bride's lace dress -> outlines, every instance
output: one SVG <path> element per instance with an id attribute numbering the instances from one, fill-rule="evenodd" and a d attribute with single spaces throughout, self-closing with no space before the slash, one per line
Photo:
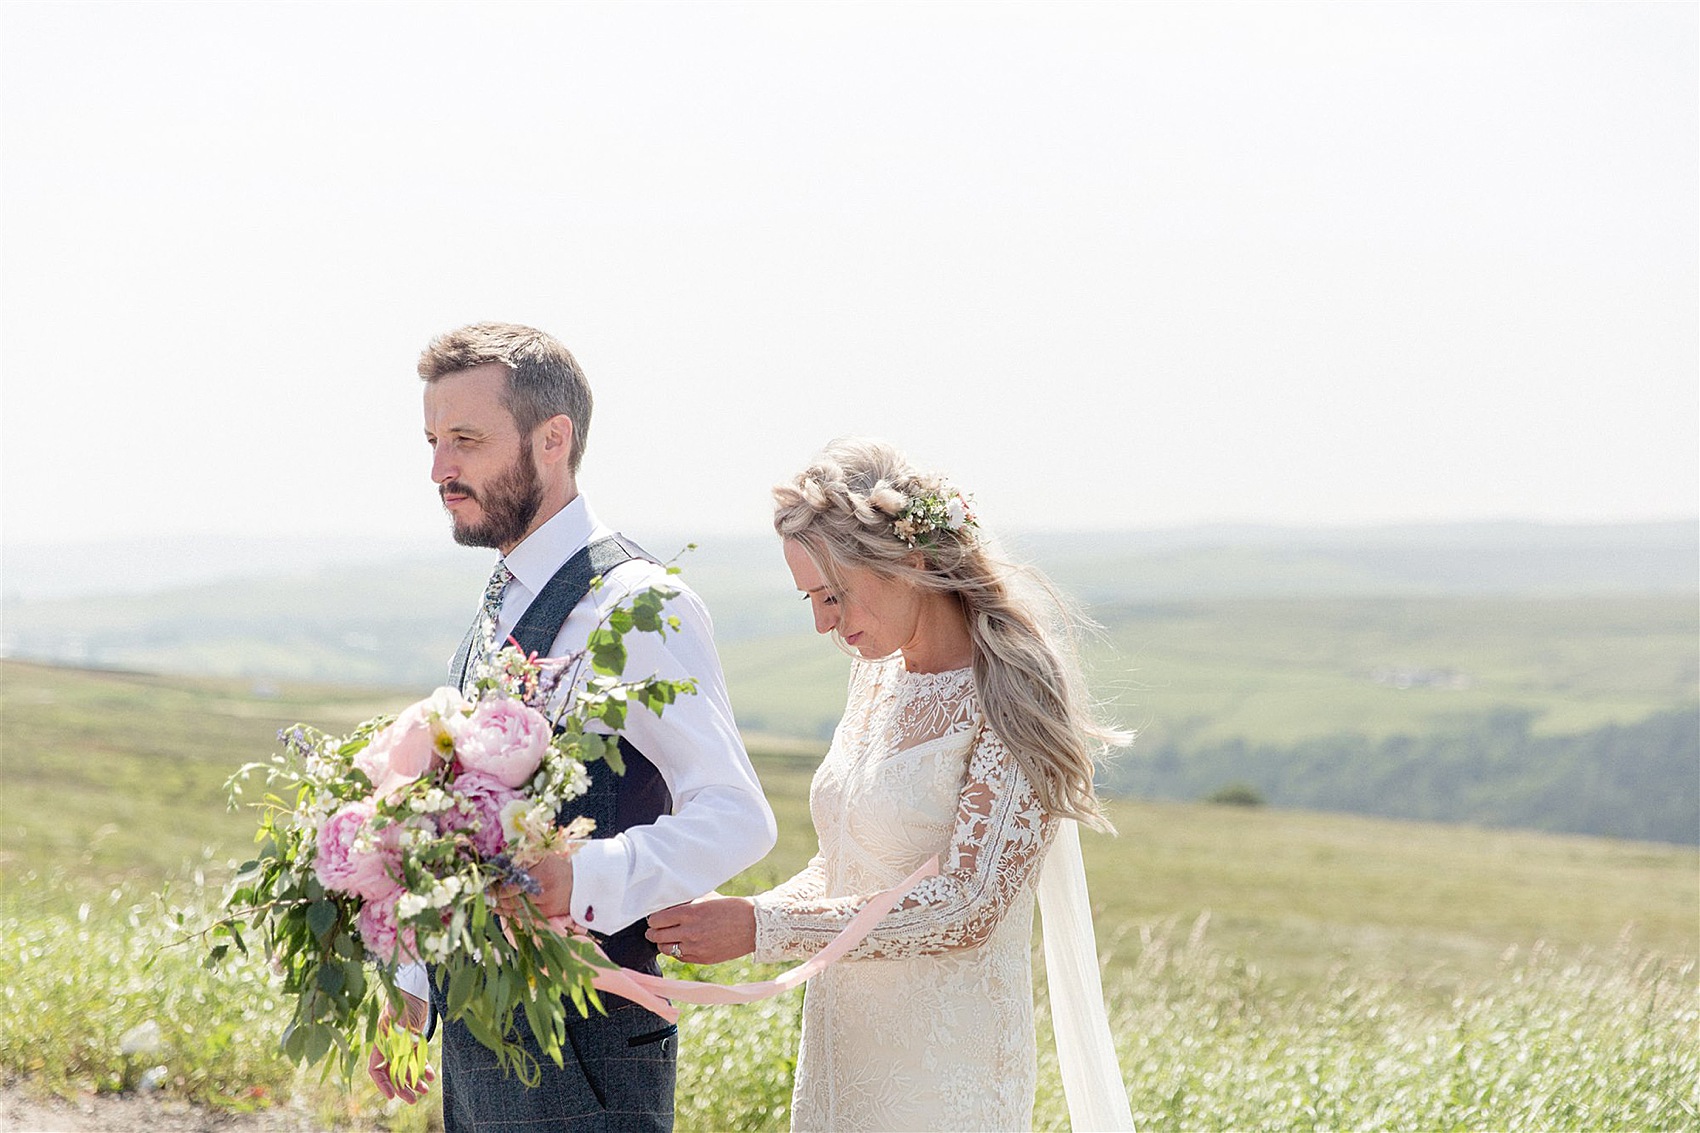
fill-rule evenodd
<path id="1" fill-rule="evenodd" d="M 821 851 L 797 877 L 756 899 L 757 960 L 773 962 L 807 957 L 829 942 L 872 894 L 895 885 L 937 853 L 941 875 L 922 881 L 846 960 L 814 977 L 807 987 L 792 1127 L 803 1130 L 990 1130 L 1030 1128 L 1036 1070 L 1030 955 L 1035 880 L 1055 828 L 1014 759 L 980 717 L 970 669 L 933 674 L 908 673 L 899 661 L 857 662 L 853 668 L 846 711 L 811 789 L 811 811 Z"/>

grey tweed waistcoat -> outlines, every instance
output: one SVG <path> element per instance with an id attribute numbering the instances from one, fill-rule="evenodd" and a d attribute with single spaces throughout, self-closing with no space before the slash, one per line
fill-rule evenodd
<path id="1" fill-rule="evenodd" d="M 591 765 L 589 792 L 563 806 L 557 818 L 561 825 L 580 815 L 595 821 L 594 838 L 608 838 L 636 826 L 650 824 L 673 808 L 667 785 L 651 761 L 624 737 L 618 742 L 625 764 L 625 774 L 616 776 L 605 765 Z M 591 543 L 568 560 L 535 598 L 508 636 L 523 652 L 546 656 L 568 615 L 588 593 L 593 579 L 632 559 L 656 560 L 633 543 L 616 534 Z M 659 974 L 656 946 L 645 938 L 646 921 L 640 920 L 610 935 L 592 934 L 612 961 L 624 967 Z M 477 625 L 475 620 L 458 649 L 450 671 L 457 688 L 463 683 Z"/>
<path id="2" fill-rule="evenodd" d="M 677 1029 L 640 1006 L 616 996 L 603 995 L 606 1016 L 595 1012 L 584 1018 L 569 1010 L 564 1064 L 558 1068 L 542 1052 L 523 1017 L 515 1020 L 514 1036 L 538 1067 L 540 1081 L 530 1089 L 498 1066 L 494 1053 L 481 1045 L 462 1022 L 445 1024 L 442 1045 L 442 1100 L 445 1133 L 670 1133 L 673 1127 Z M 589 793 L 565 807 L 559 817 L 562 823 L 581 813 L 596 820 L 596 837 L 608 837 L 671 811 L 671 798 L 658 771 L 634 746 L 621 742 L 627 773 L 621 777 L 593 764 Z M 594 542 L 565 564 L 524 613 L 511 636 L 527 653 L 547 654 L 567 615 L 587 595 L 591 579 L 632 558 L 654 559 L 620 537 Z M 643 919 L 621 932 L 598 938 L 609 957 L 624 966 L 658 972 L 655 947 L 643 938 Z M 458 685 L 463 679 L 472 643 L 470 632 L 452 664 L 451 676 Z M 430 990 L 436 1021 L 446 1010 L 446 995 L 433 978 Z"/>

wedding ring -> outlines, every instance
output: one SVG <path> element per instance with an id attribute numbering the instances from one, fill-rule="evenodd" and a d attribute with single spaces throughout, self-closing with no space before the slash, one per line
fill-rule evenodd
<path id="1" fill-rule="evenodd" d="M 680 943 L 676 942 L 670 946 L 669 951 L 672 956 L 676 959 L 682 959 L 682 949 Z"/>

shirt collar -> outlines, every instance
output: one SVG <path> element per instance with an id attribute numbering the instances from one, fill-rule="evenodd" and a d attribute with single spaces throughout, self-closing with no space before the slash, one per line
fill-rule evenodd
<path id="1" fill-rule="evenodd" d="M 533 594 L 537 594 L 570 558 L 595 538 L 611 533 L 596 518 L 582 493 L 546 521 L 503 559 L 517 581 Z"/>

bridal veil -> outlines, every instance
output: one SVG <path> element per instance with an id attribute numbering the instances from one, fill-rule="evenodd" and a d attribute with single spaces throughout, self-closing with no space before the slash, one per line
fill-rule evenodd
<path id="1" fill-rule="evenodd" d="M 1077 823 L 1063 818 L 1041 874 L 1037 889 L 1052 1019 L 1071 1127 L 1075 1131 L 1133 1131 L 1134 1125 L 1107 1018 Z"/>

